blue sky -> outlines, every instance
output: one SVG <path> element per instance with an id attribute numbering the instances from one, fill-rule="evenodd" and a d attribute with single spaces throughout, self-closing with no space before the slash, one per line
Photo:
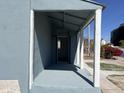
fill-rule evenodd
<path id="1" fill-rule="evenodd" d="M 108 41 L 110 41 L 110 37 L 112 37 L 110 35 L 112 30 L 117 28 L 122 23 L 124 23 L 124 0 L 96 0 L 96 1 L 105 5 L 106 7 L 107 8 L 103 11 L 102 20 L 102 38 Z M 85 38 L 87 35 L 87 31 L 85 31 Z M 93 25 L 91 25 L 91 29 L 93 30 Z M 92 30 L 91 35 L 92 36 L 93 35 Z"/>

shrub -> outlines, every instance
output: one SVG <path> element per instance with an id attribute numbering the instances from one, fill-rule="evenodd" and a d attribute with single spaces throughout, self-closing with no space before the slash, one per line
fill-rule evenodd
<path id="1" fill-rule="evenodd" d="M 101 57 L 109 59 L 113 57 L 113 48 L 109 45 L 111 44 L 108 44 L 101 46 Z"/>
<path id="2" fill-rule="evenodd" d="M 124 48 L 124 40 L 120 40 L 119 43 L 120 43 L 120 47 Z"/>
<path id="3" fill-rule="evenodd" d="M 124 52 L 123 51 L 117 48 L 112 47 L 109 45 L 103 45 L 105 46 L 101 46 L 101 57 L 105 58 L 110 59 L 114 56 L 122 56 L 120 55 Z"/>
<path id="4" fill-rule="evenodd" d="M 108 46 L 109 47 L 105 47 L 105 55 L 104 53 L 105 57 L 105 58 L 110 59 L 113 57 L 113 48 Z"/>

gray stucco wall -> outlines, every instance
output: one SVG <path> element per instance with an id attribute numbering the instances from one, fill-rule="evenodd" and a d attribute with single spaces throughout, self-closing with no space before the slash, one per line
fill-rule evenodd
<path id="1" fill-rule="evenodd" d="M 77 34 L 73 32 L 71 34 L 71 48 L 70 46 L 71 50 L 70 52 L 72 53 L 70 53 L 71 55 L 70 54 L 71 58 L 70 56 L 71 64 L 73 64 L 77 65 L 77 58 L 76 54 L 77 46 Z"/>
<path id="2" fill-rule="evenodd" d="M 40 72 L 50 64 L 51 60 L 51 45 L 52 47 L 51 42 L 52 42 L 51 39 L 51 32 L 50 25 L 48 19 L 44 14 L 45 13 L 40 12 L 36 12 L 35 15 L 35 23 L 34 27 L 35 33 L 35 37 L 34 52 L 34 65 L 33 63 L 34 68 L 33 66 L 34 72 L 34 79 L 39 73 Z"/>
<path id="3" fill-rule="evenodd" d="M 2 0 L 0 3 L 0 13 L 1 11 L 0 18 L 0 71 L 1 75 L 0 76 L 0 80 L 19 80 L 19 82 L 21 90 L 22 93 L 27 93 L 28 91 L 28 78 L 29 72 L 28 74 L 29 68 L 29 42 L 30 20 L 30 1 L 28 0 L 12 0 L 14 1 L 6 0 Z M 36 26 L 38 26 L 34 29 L 36 30 L 35 37 L 35 46 L 34 65 L 34 72 L 35 77 L 37 76 L 40 71 L 41 71 L 50 64 L 51 60 L 51 35 L 50 26 L 46 17 L 42 15 L 36 14 L 38 15 L 36 19 Z M 55 37 L 53 41 L 55 44 Z"/>
<path id="4" fill-rule="evenodd" d="M 56 37 L 53 36 L 52 39 L 52 55 L 51 53 L 52 60 L 51 58 L 52 64 L 56 64 L 57 58 L 57 51 L 56 48 L 57 48 L 56 44 L 57 46 L 56 41 Z"/>
<path id="5" fill-rule="evenodd" d="M 29 0 L 1 0 L 0 3 L 0 71 L 1 75 L 0 76 L 0 80 L 19 80 L 19 85 L 20 83 L 22 93 L 28 93 L 28 71 L 29 53 L 29 21 L 30 23 L 29 18 L 30 14 L 29 9 L 30 5 L 29 4 Z"/>

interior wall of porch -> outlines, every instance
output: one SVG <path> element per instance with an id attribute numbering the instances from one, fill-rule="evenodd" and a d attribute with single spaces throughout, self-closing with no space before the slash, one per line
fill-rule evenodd
<path id="1" fill-rule="evenodd" d="M 71 50 L 70 53 L 71 51 L 70 55 L 71 54 L 70 56 L 71 64 L 77 65 L 77 42 L 78 44 L 77 39 L 77 33 L 74 33 L 74 31 L 71 35 L 71 48 L 70 46 Z"/>
<path id="2" fill-rule="evenodd" d="M 56 52 L 57 46 L 56 37 L 60 35 L 64 36 L 68 36 L 70 38 L 69 42 L 70 46 L 69 44 L 70 48 L 69 46 L 70 52 L 69 50 L 70 54 L 69 56 L 70 60 L 70 64 L 78 65 L 77 64 L 77 46 L 78 42 L 77 37 L 77 32 L 73 31 L 71 31 L 63 27 L 64 28 L 60 27 L 56 26 L 58 25 L 54 25 L 51 23 L 50 22 L 49 18 L 44 14 L 46 13 L 40 12 L 35 12 L 34 21 L 34 36 L 35 34 L 34 39 L 34 54 L 33 71 L 33 78 L 34 78 L 41 72 L 51 64 L 56 64 L 57 58 L 57 50 Z"/>
<path id="3" fill-rule="evenodd" d="M 34 26 L 34 36 L 35 34 L 34 39 L 34 55 L 33 70 L 33 76 L 34 78 L 50 64 L 51 60 L 51 41 L 52 43 L 51 38 L 51 31 L 50 24 L 47 17 L 43 14 L 45 13 L 38 13 L 40 12 L 36 13 L 38 12 L 35 13 Z"/>

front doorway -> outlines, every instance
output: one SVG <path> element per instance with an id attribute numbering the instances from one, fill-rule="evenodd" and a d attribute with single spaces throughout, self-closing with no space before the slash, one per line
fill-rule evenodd
<path id="1" fill-rule="evenodd" d="M 57 63 L 68 64 L 69 64 L 69 38 L 66 36 L 58 36 L 57 39 Z"/>

